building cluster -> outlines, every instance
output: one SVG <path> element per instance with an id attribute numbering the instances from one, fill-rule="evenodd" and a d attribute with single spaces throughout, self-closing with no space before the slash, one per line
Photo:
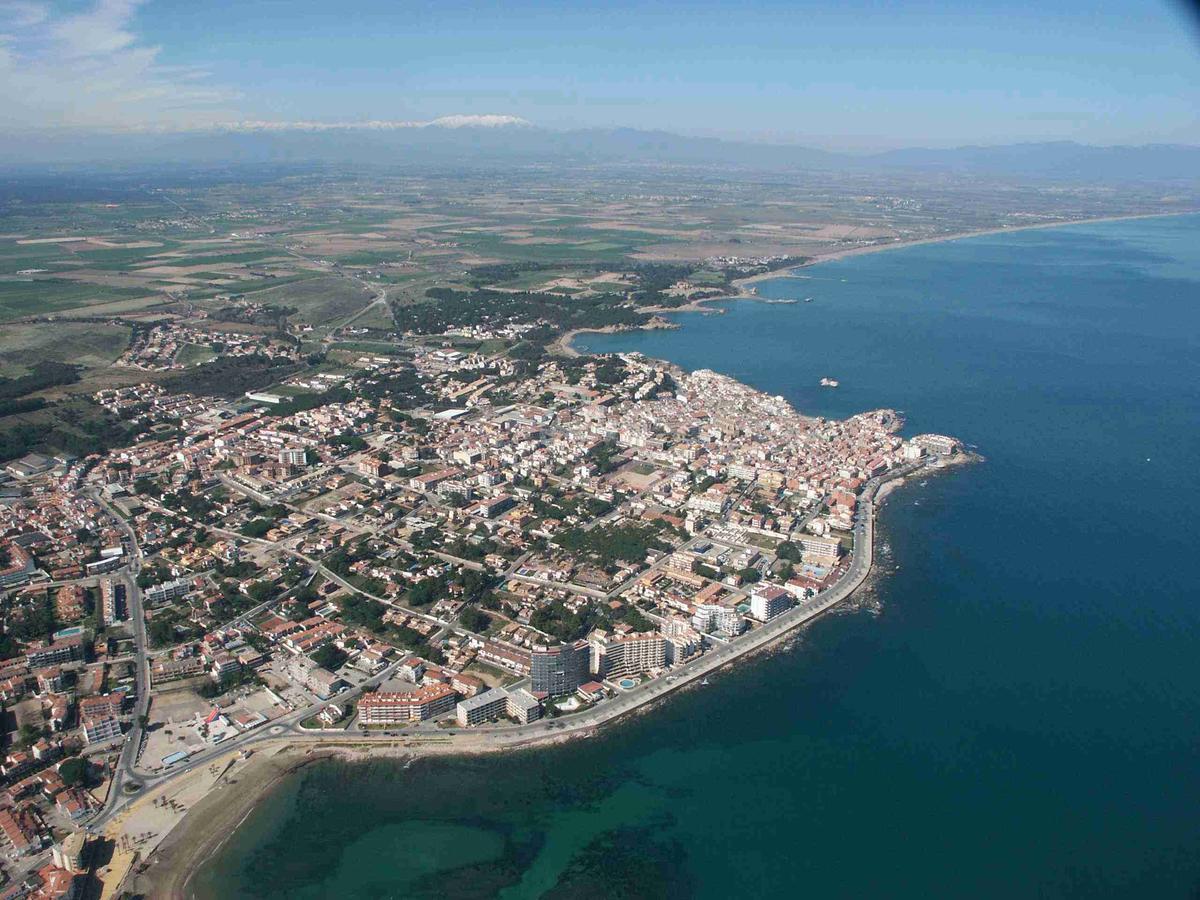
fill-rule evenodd
<path id="1" fill-rule="evenodd" d="M 27 716 L 33 769 L 18 757 L 5 783 L 25 784 L 79 747 L 117 745 L 129 727 L 137 614 L 144 616 L 152 691 L 194 691 L 206 700 L 186 725 L 185 745 L 144 749 L 141 764 L 165 769 L 212 742 L 231 740 L 271 719 L 311 707 L 311 728 L 473 727 L 569 714 L 668 673 L 770 621 L 835 583 L 850 565 L 861 493 L 872 480 L 916 461 L 957 451 L 955 440 L 933 434 L 906 441 L 898 414 L 884 409 L 839 420 L 801 416 L 786 402 L 709 371 L 687 372 L 635 355 L 529 363 L 429 343 L 407 358 L 367 355 L 341 371 L 311 372 L 235 399 L 191 396 L 144 384 L 98 392 L 93 401 L 143 430 L 132 444 L 79 460 L 32 455 L 9 466 L 0 489 L 0 584 L 6 656 L 0 663 L 0 696 Z"/>
<path id="2" fill-rule="evenodd" d="M 155 371 L 184 368 L 187 363 L 180 357 L 184 348 L 194 348 L 200 353 L 195 362 L 203 362 L 217 356 L 248 356 L 257 355 L 272 358 L 296 359 L 297 353 L 295 345 L 260 333 L 241 333 L 227 329 L 217 332 L 204 330 L 175 322 L 164 322 L 148 326 L 135 328 L 127 348 L 115 362 L 115 366 Z"/>

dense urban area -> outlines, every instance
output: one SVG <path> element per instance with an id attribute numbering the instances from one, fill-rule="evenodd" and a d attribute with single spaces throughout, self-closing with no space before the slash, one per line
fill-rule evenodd
<path id="1" fill-rule="evenodd" d="M 146 835 L 114 827 L 136 802 L 182 813 L 161 788 L 193 772 L 216 781 L 268 739 L 391 745 L 487 738 L 498 744 L 593 725 L 707 673 L 841 600 L 869 571 L 872 503 L 884 482 L 963 457 L 958 440 L 940 435 L 904 436 L 901 415 L 881 409 L 838 420 L 815 418 L 713 371 L 686 371 L 636 354 L 577 356 L 569 342 L 576 330 L 674 327 L 664 314 L 723 297 L 754 295 L 741 281 L 834 253 L 935 237 L 955 228 L 1028 224 L 1046 213 L 994 207 L 989 221 L 946 220 L 936 199 L 866 193 L 855 183 L 836 204 L 809 195 L 749 220 L 748 195 L 706 183 L 599 198 L 530 186 L 490 195 L 486 206 L 409 181 L 357 185 L 301 181 L 320 202 L 300 203 L 297 184 L 268 182 L 249 205 L 218 184 L 204 190 L 121 187 L 90 202 L 7 209 L 11 234 L 0 236 L 0 374 L 0 691 L 4 720 L 0 834 L 6 896 L 71 897 L 86 889 L 113 896 L 124 873 L 151 848 Z"/>

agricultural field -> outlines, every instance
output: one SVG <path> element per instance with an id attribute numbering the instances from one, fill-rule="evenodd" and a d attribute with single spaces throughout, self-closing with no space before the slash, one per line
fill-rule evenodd
<path id="1" fill-rule="evenodd" d="M 217 354 L 208 347 L 195 344 L 185 344 L 176 356 L 176 363 L 181 366 L 188 367 L 203 364 L 216 358 Z"/>
<path id="2" fill-rule="evenodd" d="M 32 316 L 40 316 L 61 313 L 70 310 L 86 311 L 92 305 L 145 297 L 146 291 L 128 288 L 119 288 L 55 279 L 40 280 L 0 280 L 0 323 Z"/>
<path id="3" fill-rule="evenodd" d="M 322 276 L 287 283 L 254 292 L 246 298 L 258 303 L 295 309 L 295 313 L 290 317 L 293 321 L 318 326 L 327 325 L 344 320 L 364 308 L 376 296 L 355 280 L 337 276 Z"/>
<path id="4" fill-rule="evenodd" d="M 109 366 L 117 359 L 128 344 L 131 328 L 122 324 L 56 322 L 55 323 L 9 324 L 0 329 L 0 376 L 11 378 L 26 374 L 36 362 L 48 360 L 79 365 L 89 369 L 100 369 Z"/>
<path id="5" fill-rule="evenodd" d="M 1062 200 L 1031 186 L 972 184 L 968 190 L 939 178 L 818 173 L 733 173 L 698 168 L 602 167 L 580 165 L 515 172 L 378 170 L 335 174 L 301 167 L 200 172 L 78 175 L 23 184 L 18 177 L 0 184 L 0 372 L 16 411 L 0 417 L 0 445 L 9 454 L 31 447 L 88 448 L 121 424 L 101 419 L 87 397 L 99 388 L 150 380 L 174 389 L 234 396 L 299 375 L 321 361 L 353 364 L 358 353 L 394 354 L 414 340 L 489 353 L 554 353 L 555 332 L 577 327 L 636 327 L 649 321 L 655 309 L 680 306 L 696 293 L 719 294 L 741 273 L 792 258 L 1029 222 L 1029 217 L 1061 210 Z M 186 368 L 153 370 L 113 366 L 136 324 L 141 333 L 179 331 L 183 345 L 174 360 Z M 269 361 L 208 350 L 203 335 L 216 330 L 260 336 L 286 353 Z M 1120 200 L 1085 192 L 1072 195 L 1072 217 L 1146 210 L 1161 200 L 1134 196 Z M 30 369 L 39 362 L 76 364 L 79 380 L 40 381 Z M 534 342 L 493 328 L 498 322 L 533 327 Z M 455 322 L 478 329 L 471 338 L 446 337 L 442 331 Z M 397 335 L 397 321 L 412 333 Z"/>

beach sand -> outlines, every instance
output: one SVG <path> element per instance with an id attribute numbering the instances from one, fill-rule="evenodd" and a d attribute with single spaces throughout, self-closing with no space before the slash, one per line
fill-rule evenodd
<path id="1" fill-rule="evenodd" d="M 411 758 L 420 755 L 468 755 L 546 745 L 589 737 L 597 728 L 512 744 L 460 741 L 454 744 L 415 744 L 403 742 L 388 746 L 371 745 L 317 746 L 274 741 L 258 743 L 250 760 L 235 760 L 226 774 L 224 760 L 171 784 L 165 794 L 181 807 L 166 809 L 152 802 L 165 792 L 151 792 L 113 823 L 105 833 L 119 842 L 123 835 L 135 852 L 120 852 L 108 868 L 105 897 L 120 888 L 152 898 L 186 898 L 189 876 L 219 849 L 267 792 L 303 767 L 323 759 Z M 813 258 L 806 266 L 855 255 L 997 233 L 1188 213 L 1097 218 L 1002 228 L 830 252 Z M 795 638 L 797 631 L 790 631 L 764 646 L 729 660 L 728 666 L 767 652 L 771 652 Z M 752 295 L 742 294 L 696 301 L 681 307 L 657 312 L 708 311 L 707 304 L 735 299 L 757 299 Z M 614 331 L 618 329 L 580 329 L 563 335 L 550 348 L 566 355 L 578 355 L 569 343 L 581 331 Z M 667 694 L 621 716 L 621 720 L 644 714 L 671 695 Z M 785 269 L 736 281 L 737 287 L 786 274 Z M 973 453 L 955 461 L 963 463 L 982 459 Z M 134 866 L 137 858 L 150 861 Z M 212 771 L 220 770 L 223 777 L 217 778 Z"/>
<path id="2" fill-rule="evenodd" d="M 1067 226 L 1155 218 L 1162 218 L 1196 214 L 1199 210 L 1187 210 L 1170 213 L 1152 213 L 1045 222 L 964 232 L 841 249 L 818 251 L 805 263 L 734 280 L 733 284 L 741 291 L 747 286 L 758 282 L 787 276 L 790 271 L 849 257 L 923 245 L 949 242 L 962 239 L 1023 231 L 1058 228 Z M 683 306 L 674 308 L 647 308 L 645 312 L 664 313 L 711 311 L 708 304 L 739 300 L 760 299 L 751 293 L 739 293 L 693 301 Z M 582 333 L 612 333 L 626 329 L 604 328 L 600 329 L 577 329 L 564 333 L 547 347 L 549 352 L 567 356 L 581 355 L 572 346 L 573 338 Z"/>
<path id="3" fill-rule="evenodd" d="M 188 876 L 201 862 L 218 849 L 264 794 L 288 774 L 320 755 L 306 756 L 303 748 L 293 749 L 280 745 L 257 750 L 246 761 L 234 754 L 200 770 L 165 791 L 153 792 L 119 820 L 116 828 L 127 834 L 152 833 L 155 837 L 139 846 L 141 858 L 148 858 L 148 864 L 136 866 L 121 886 L 124 890 L 150 897 L 183 897 Z M 179 808 L 153 803 L 164 795 Z M 214 769 L 222 774 L 219 780 L 213 774 Z"/>
<path id="4" fill-rule="evenodd" d="M 284 738 L 257 743 L 249 760 L 234 752 L 173 783 L 165 790 L 151 792 L 117 819 L 105 832 L 111 839 L 128 844 L 136 841 L 133 852 L 123 854 L 118 868 L 116 856 L 104 875 L 105 896 L 114 896 L 119 889 L 149 898 L 188 898 L 190 876 L 225 843 L 265 794 L 300 770 L 324 759 L 363 761 L 385 758 L 407 760 L 419 756 L 448 755 L 473 755 L 557 744 L 589 737 L 595 730 L 585 730 L 537 737 L 514 743 L 489 740 L 484 736 L 464 735 L 455 743 L 399 739 L 395 744 L 365 744 L 348 737 L 345 744 L 296 743 Z M 176 802 L 178 809 L 153 802 L 164 796 Z"/>

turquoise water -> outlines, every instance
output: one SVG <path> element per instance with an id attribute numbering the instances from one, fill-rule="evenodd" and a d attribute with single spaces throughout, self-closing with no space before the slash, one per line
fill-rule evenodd
<path id="1" fill-rule="evenodd" d="M 817 622 L 792 649 L 744 665 L 593 741 L 506 757 L 311 767 L 266 799 L 193 885 L 201 897 L 342 898 L 395 897 L 1194 897 L 1200 884 L 1200 610 L 1194 565 L 1200 455 L 1200 216 L 1026 232 L 909 248 L 827 263 L 759 286 L 763 297 L 815 299 L 792 306 L 737 301 L 724 316 L 684 315 L 680 331 L 585 337 L 581 347 L 632 350 L 729 373 L 814 413 L 838 416 L 883 405 L 903 409 L 913 430 L 947 431 L 979 446 L 987 462 L 900 488 L 880 514 L 890 575 L 876 587 L 881 613 L 849 613 Z M 822 375 L 842 381 L 836 390 L 818 387 Z"/>

